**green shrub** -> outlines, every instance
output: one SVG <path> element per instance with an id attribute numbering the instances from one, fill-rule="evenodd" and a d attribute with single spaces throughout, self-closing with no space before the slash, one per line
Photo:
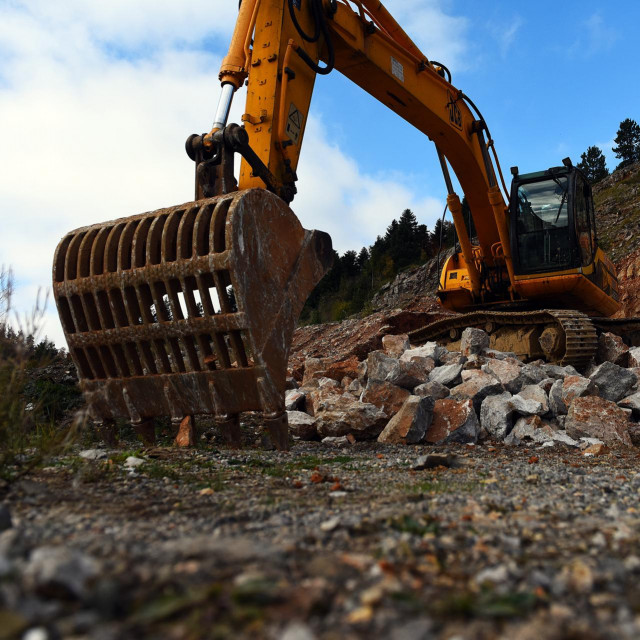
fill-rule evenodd
<path id="1" fill-rule="evenodd" d="M 66 411 L 79 405 L 79 391 L 74 384 L 63 385 L 46 378 L 33 377 L 34 370 L 49 364 L 54 353 L 56 358 L 63 357 L 49 340 L 38 342 L 37 338 L 39 326 L 43 317 L 46 301 L 37 300 L 30 318 L 17 330 L 10 325 L 11 301 L 13 290 L 13 277 L 11 271 L 1 268 L 0 273 L 0 478 L 5 481 L 11 481 L 67 446 L 74 438 L 82 422 L 81 418 L 75 419 L 70 427 L 56 428 L 55 421 Z"/>

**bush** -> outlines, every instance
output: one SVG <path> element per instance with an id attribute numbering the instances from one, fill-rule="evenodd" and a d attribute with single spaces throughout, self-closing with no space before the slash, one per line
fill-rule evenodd
<path id="1" fill-rule="evenodd" d="M 30 318 L 25 321 L 25 326 L 16 330 L 9 325 L 13 288 L 13 274 L 3 267 L 0 271 L 0 478 L 6 482 L 14 479 L 65 447 L 72 441 L 80 425 L 80 420 L 76 420 L 71 427 L 55 428 L 54 422 L 66 411 L 78 406 L 80 401 L 79 389 L 73 384 L 62 385 L 50 379 L 33 377 L 34 371 L 66 356 L 60 353 L 50 341 L 37 342 L 37 334 L 44 312 L 45 304 L 38 299 Z M 71 362 L 66 362 L 67 369 Z"/>

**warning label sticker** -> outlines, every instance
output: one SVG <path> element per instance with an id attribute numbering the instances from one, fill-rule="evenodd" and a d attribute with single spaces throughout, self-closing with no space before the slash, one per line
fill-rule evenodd
<path id="1" fill-rule="evenodd" d="M 402 82 L 404 82 L 404 69 L 402 64 L 397 60 L 391 56 L 391 68 L 392 74 Z"/>
<path id="2" fill-rule="evenodd" d="M 301 131 L 303 123 L 303 115 L 292 102 L 290 105 L 286 128 L 286 132 L 290 140 L 295 144 L 297 144 Z"/>

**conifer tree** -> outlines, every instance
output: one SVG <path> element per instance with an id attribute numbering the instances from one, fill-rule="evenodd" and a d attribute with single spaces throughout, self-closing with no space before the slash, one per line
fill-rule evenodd
<path id="1" fill-rule="evenodd" d="M 606 165 L 606 160 L 601 149 L 596 146 L 589 146 L 587 151 L 581 154 L 581 162 L 576 166 L 585 173 L 592 184 L 596 183 L 609 175 L 609 171 Z"/>
<path id="2" fill-rule="evenodd" d="M 617 146 L 613 148 L 616 157 L 622 159 L 617 168 L 623 167 L 638 161 L 640 161 L 640 127 L 636 121 L 628 118 L 621 122 L 615 139 L 614 140 Z"/>

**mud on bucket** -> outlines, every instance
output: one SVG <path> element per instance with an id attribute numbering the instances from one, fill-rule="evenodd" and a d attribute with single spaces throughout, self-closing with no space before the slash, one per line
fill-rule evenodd
<path id="1" fill-rule="evenodd" d="M 295 323 L 309 294 L 332 264 L 332 245 L 328 233 L 304 230 L 294 213 L 280 198 L 262 189 L 249 189 L 83 228 L 67 233 L 56 249 L 53 270 L 54 295 L 67 341 L 92 418 L 101 424 L 125 417 L 140 428 L 156 416 L 170 416 L 174 421 L 203 413 L 221 418 L 227 440 L 239 445 L 239 414 L 244 411 L 262 411 L 277 448 L 289 447 L 284 397 L 287 363 Z"/>

